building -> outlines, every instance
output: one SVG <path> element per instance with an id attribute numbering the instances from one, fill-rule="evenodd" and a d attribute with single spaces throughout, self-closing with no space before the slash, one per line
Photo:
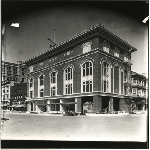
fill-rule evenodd
<path id="1" fill-rule="evenodd" d="M 132 108 L 134 111 L 143 110 L 147 110 L 148 106 L 147 107 L 148 101 L 148 92 L 147 79 L 145 75 L 143 73 L 142 75 L 135 72 L 133 72 L 131 73 L 132 79 L 132 97 L 133 99 L 132 104 Z"/>
<path id="2" fill-rule="evenodd" d="M 131 53 L 137 50 L 129 44 L 118 37 L 100 25 L 97 25 L 77 35 L 58 45 L 53 46 L 50 50 L 48 50 L 41 54 L 26 61 L 25 63 L 27 67 L 27 111 L 39 111 L 54 112 L 66 110 L 70 110 L 81 113 L 88 112 L 101 112 L 105 110 L 109 111 L 109 113 L 115 113 L 121 110 L 121 111 L 130 112 L 131 110 L 131 67 L 132 63 L 131 58 Z"/>
<path id="3" fill-rule="evenodd" d="M 27 85 L 26 78 L 27 80 L 26 75 L 26 65 L 21 62 L 23 61 L 18 61 L 18 73 L 19 75 L 17 81 L 14 85 L 10 87 L 10 110 L 22 111 L 26 111 L 26 102 L 25 102 L 27 95 Z"/>
<path id="4" fill-rule="evenodd" d="M 6 109 L 5 110 L 9 109 L 10 103 L 10 87 L 14 85 L 17 82 L 19 74 L 18 71 L 18 64 L 7 62 L 2 61 L 2 67 L 1 78 L 2 76 L 1 82 L 2 80 L 1 85 L 1 94 L 2 98 L 1 99 L 1 103 L 2 109 Z"/>
<path id="5" fill-rule="evenodd" d="M 21 104 L 25 102 L 25 96 L 27 96 L 27 88 L 26 77 L 25 70 L 26 66 L 20 62 L 16 63 L 18 64 L 7 62 L 2 61 L 2 98 L 1 102 L 2 106 L 2 109 L 7 110 L 13 110 L 15 108 L 21 107 L 20 103 Z"/>
<path id="6" fill-rule="evenodd" d="M 10 106 L 10 110 L 22 111 L 26 111 L 26 102 L 25 102 L 27 95 L 27 83 L 21 83 L 23 82 L 19 83 L 18 83 L 13 86 L 10 87 L 10 98 L 11 96 L 10 104 L 11 102 Z"/>

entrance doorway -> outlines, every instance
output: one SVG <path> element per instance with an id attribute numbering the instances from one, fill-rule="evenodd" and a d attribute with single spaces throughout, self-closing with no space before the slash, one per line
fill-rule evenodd
<path id="1" fill-rule="evenodd" d="M 109 103 L 110 97 L 104 96 L 102 98 L 102 111 L 108 111 L 109 107 Z"/>
<path id="2" fill-rule="evenodd" d="M 113 107 L 114 111 L 119 111 L 119 103 L 120 99 L 118 98 L 113 98 Z"/>
<path id="3" fill-rule="evenodd" d="M 93 101 L 93 97 L 91 96 L 85 96 L 87 97 L 82 97 L 82 105 L 81 106 L 82 110 L 81 108 L 81 113 L 84 114 L 90 112 L 92 112 Z"/>
<path id="4" fill-rule="evenodd" d="M 30 105 L 31 103 L 31 111 L 33 111 L 33 103 L 31 101 Z"/>

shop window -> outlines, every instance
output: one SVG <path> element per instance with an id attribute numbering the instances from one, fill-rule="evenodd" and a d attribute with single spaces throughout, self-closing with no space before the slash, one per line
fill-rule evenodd
<path id="1" fill-rule="evenodd" d="M 60 105 L 58 104 L 51 104 L 51 108 L 50 106 L 51 111 L 59 111 L 60 109 Z"/>

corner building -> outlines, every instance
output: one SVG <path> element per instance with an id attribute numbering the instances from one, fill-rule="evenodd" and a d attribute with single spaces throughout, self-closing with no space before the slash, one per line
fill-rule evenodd
<path id="1" fill-rule="evenodd" d="M 27 111 L 50 111 L 54 112 L 66 110 L 70 110 L 81 113 L 85 112 L 101 112 L 107 108 L 110 114 L 120 110 L 127 112 L 131 111 L 131 104 L 130 100 L 131 90 L 131 67 L 132 63 L 131 58 L 131 53 L 137 50 L 136 49 L 100 25 L 97 25 L 77 35 L 58 45 L 53 46 L 50 50 L 44 51 L 46 52 L 26 61 L 25 63 L 27 66 L 27 104 Z"/>

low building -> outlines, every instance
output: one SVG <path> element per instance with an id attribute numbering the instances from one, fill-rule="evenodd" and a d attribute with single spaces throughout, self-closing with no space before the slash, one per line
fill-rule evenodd
<path id="1" fill-rule="evenodd" d="M 58 45 L 56 45 L 51 48 L 44 53 L 30 59 L 24 62 L 27 68 L 27 104 L 27 111 L 39 111 L 54 112 L 66 110 L 69 110 L 82 113 L 87 112 L 101 112 L 106 111 L 110 113 L 115 113 L 118 111 L 131 112 L 131 68 L 132 62 L 131 57 L 131 53 L 138 50 L 132 46 L 128 43 L 124 41 L 100 25 L 97 25 L 77 35 Z"/>
<path id="2" fill-rule="evenodd" d="M 132 110 L 136 110 L 134 111 L 141 110 L 145 110 L 149 107 L 147 105 L 148 103 L 148 95 L 147 80 L 146 76 L 143 74 L 139 74 L 135 72 L 133 72 L 131 73 L 132 79 L 132 96 L 133 100 L 132 103 Z"/>

